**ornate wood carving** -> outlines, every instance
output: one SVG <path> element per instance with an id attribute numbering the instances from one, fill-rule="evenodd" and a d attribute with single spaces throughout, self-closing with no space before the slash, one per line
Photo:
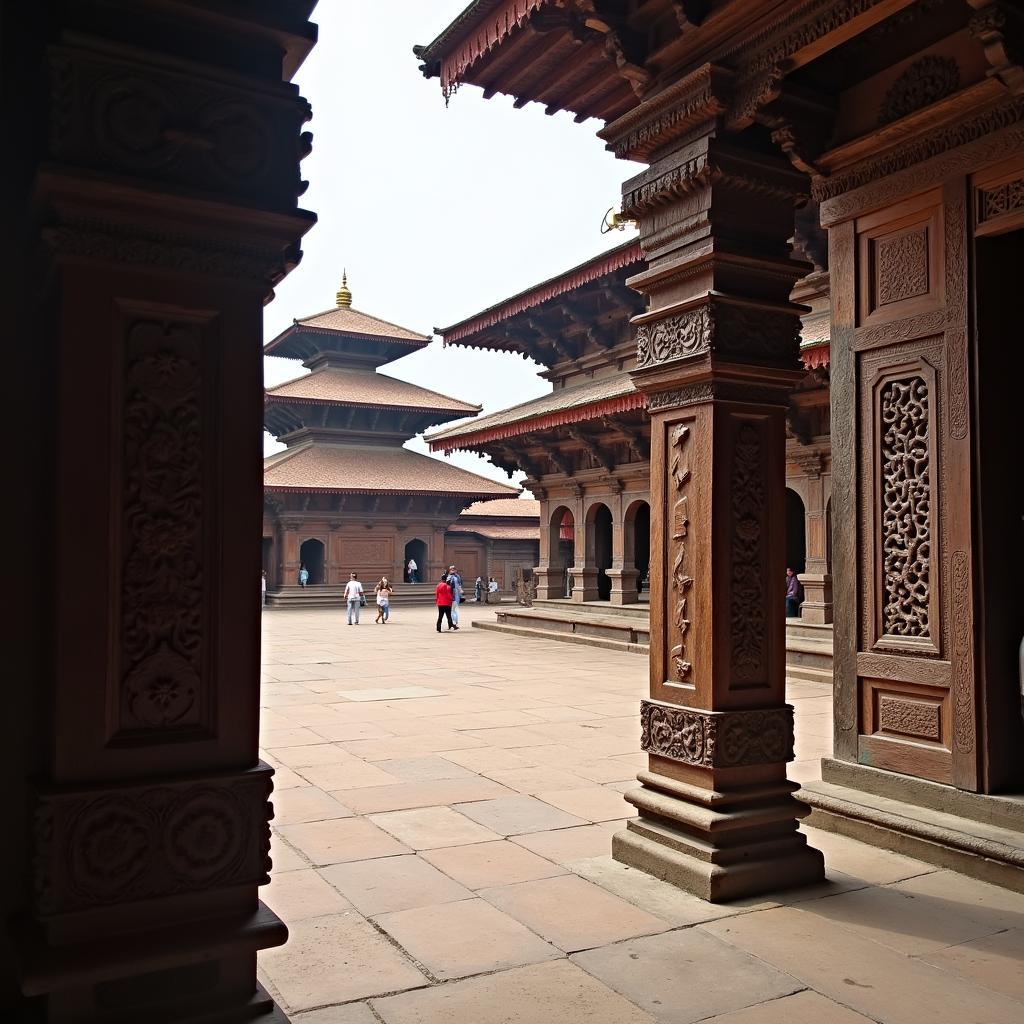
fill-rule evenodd
<path id="1" fill-rule="evenodd" d="M 979 224 L 1010 214 L 1024 210 L 1024 177 L 985 187 L 981 187 L 976 190 L 976 219 Z"/>
<path id="2" fill-rule="evenodd" d="M 671 649 L 671 664 L 677 681 L 690 682 L 692 675 L 692 663 L 688 660 L 687 637 L 691 622 L 688 616 L 689 594 L 694 582 L 689 574 L 690 560 L 688 548 L 688 493 L 691 476 L 688 447 L 691 429 L 688 425 L 680 424 L 673 429 L 670 440 L 671 460 L 670 473 L 676 496 L 671 509 L 672 565 L 671 582 L 674 598 L 672 617 L 675 641 Z"/>
<path id="3" fill-rule="evenodd" d="M 767 489 L 764 464 L 765 460 L 761 434 L 757 426 L 748 421 L 739 425 L 735 443 L 730 484 L 732 522 L 730 588 L 731 685 L 734 689 L 762 685 L 767 679 L 767 641 L 764 542 L 766 531 Z"/>
<path id="4" fill-rule="evenodd" d="M 139 319 L 129 327 L 125 343 L 122 454 L 123 493 L 121 510 L 123 559 L 121 577 L 121 691 L 118 732 L 207 726 L 203 719 L 205 547 L 203 484 L 205 465 L 202 387 L 205 341 L 197 324 Z"/>
<path id="5" fill-rule="evenodd" d="M 641 748 L 649 753 L 701 768 L 724 768 L 785 762 L 793 759 L 793 708 L 789 705 L 762 711 L 710 712 L 641 700 Z"/>
<path id="6" fill-rule="evenodd" d="M 38 913 L 49 915 L 233 885 L 265 885 L 270 867 L 271 769 L 263 765 L 241 775 L 213 777 L 158 785 L 146 784 L 96 790 L 62 789 L 38 793 L 34 813 L 36 844 L 34 855 L 35 903 Z"/>
<path id="7" fill-rule="evenodd" d="M 952 685 L 954 733 L 958 749 L 966 753 L 974 750 L 975 739 L 975 703 L 973 681 L 973 643 L 971 613 L 972 601 L 968 553 L 959 549 L 953 553 L 951 560 L 951 583 L 952 605 L 950 611 L 952 622 Z"/>
<path id="8" fill-rule="evenodd" d="M 912 63 L 896 80 L 884 95 L 878 115 L 879 126 L 887 124 L 925 107 L 955 92 L 960 86 L 960 70 L 955 58 L 931 54 L 923 57 Z"/>
<path id="9" fill-rule="evenodd" d="M 889 322 L 878 326 L 856 329 L 853 347 L 853 351 L 862 351 L 941 333 L 945 322 L 945 314 L 941 310 Z"/>
<path id="10" fill-rule="evenodd" d="M 935 741 L 941 741 L 941 706 L 937 703 L 908 699 L 889 694 L 879 696 L 876 726 L 878 730 Z"/>
<path id="11" fill-rule="evenodd" d="M 996 2 L 984 5 L 972 15 L 969 24 L 970 32 L 982 45 L 993 74 L 1016 96 L 1024 87 L 1024 71 L 1021 54 L 1024 41 L 1024 19 L 1020 10 L 1008 3 Z"/>
<path id="12" fill-rule="evenodd" d="M 882 629 L 885 634 L 906 637 L 930 637 L 929 611 L 932 564 L 931 554 L 932 536 L 931 507 L 932 494 L 930 445 L 931 399 L 927 382 L 918 374 L 903 379 L 887 381 L 882 387 L 879 396 L 879 417 L 881 436 L 879 493 L 881 497 L 881 531 Z"/>
<path id="13" fill-rule="evenodd" d="M 875 293 L 878 307 L 929 293 L 929 270 L 928 231 L 926 226 L 916 226 L 911 229 L 894 235 L 879 238 L 875 243 L 874 269 L 876 280 Z"/>
<path id="14" fill-rule="evenodd" d="M 712 332 L 711 317 L 708 305 L 703 305 L 665 319 L 639 325 L 637 332 L 637 367 L 642 368 L 706 351 L 710 348 Z"/>

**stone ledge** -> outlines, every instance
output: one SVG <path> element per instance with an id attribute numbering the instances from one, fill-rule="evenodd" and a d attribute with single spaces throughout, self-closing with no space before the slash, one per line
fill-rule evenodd
<path id="1" fill-rule="evenodd" d="M 807 825 L 843 835 L 1016 891 L 1024 892 L 1024 833 L 914 804 L 827 782 L 809 782 L 796 796 L 812 808 Z"/>

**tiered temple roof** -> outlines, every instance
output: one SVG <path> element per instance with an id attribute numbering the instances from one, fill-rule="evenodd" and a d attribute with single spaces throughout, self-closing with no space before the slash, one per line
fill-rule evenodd
<path id="1" fill-rule="evenodd" d="M 265 460 L 265 490 L 275 492 L 411 494 L 476 499 L 514 495 L 518 490 L 405 448 L 401 445 L 428 426 L 479 413 L 480 407 L 380 373 L 377 367 L 427 345 L 430 338 L 351 308 L 351 294 L 344 276 L 335 309 L 298 319 L 265 347 L 264 353 L 301 360 L 312 372 L 271 388 L 265 394 L 265 426 L 289 447 Z"/>

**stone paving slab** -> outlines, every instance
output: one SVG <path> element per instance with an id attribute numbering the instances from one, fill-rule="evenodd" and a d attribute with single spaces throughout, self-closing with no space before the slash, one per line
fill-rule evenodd
<path id="1" fill-rule="evenodd" d="M 714 906 L 610 859 L 611 840 L 632 810 L 621 796 L 647 762 L 639 746 L 638 705 L 647 688 L 644 657 L 468 629 L 437 639 L 429 608 L 396 608 L 388 630 L 346 630 L 340 613 L 330 610 L 264 614 L 262 756 L 276 768 L 273 883 L 262 895 L 291 928 L 289 944 L 260 954 L 261 979 L 298 1024 L 690 1024 L 1020 1024 L 1024 1019 L 1024 897 L 844 837 L 804 828 L 810 842 L 825 852 L 828 880 L 820 885 Z M 795 708 L 798 759 L 790 773 L 797 781 L 820 777 L 819 757 L 830 754 L 831 696 L 829 688 L 801 681 L 788 687 Z M 463 606 L 463 623 L 493 610 Z"/>

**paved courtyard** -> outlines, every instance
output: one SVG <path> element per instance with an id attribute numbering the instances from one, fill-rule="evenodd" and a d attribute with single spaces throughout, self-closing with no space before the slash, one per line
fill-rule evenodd
<path id="1" fill-rule="evenodd" d="M 493 616 L 493 609 L 468 607 L 459 633 L 435 634 L 432 609 L 395 607 L 390 625 L 377 626 L 369 606 L 359 627 L 346 627 L 341 611 L 279 611 L 264 613 L 262 748 L 265 759 L 277 768 L 272 880 L 262 897 L 289 924 L 290 943 L 260 955 L 261 979 L 295 1021 L 308 1024 L 683 1024 L 700 1021 L 722 1024 L 1021 1024 L 1024 1018 L 1024 897 L 897 855 L 808 828 L 809 840 L 825 852 L 829 880 L 820 887 L 715 907 L 610 860 L 611 837 L 632 809 L 621 797 L 645 762 L 639 753 L 638 701 L 646 689 L 646 661 L 638 656 L 469 629 L 474 615 Z M 797 710 L 795 779 L 810 779 L 830 747 L 831 691 L 816 684 L 794 683 L 789 695 Z"/>

